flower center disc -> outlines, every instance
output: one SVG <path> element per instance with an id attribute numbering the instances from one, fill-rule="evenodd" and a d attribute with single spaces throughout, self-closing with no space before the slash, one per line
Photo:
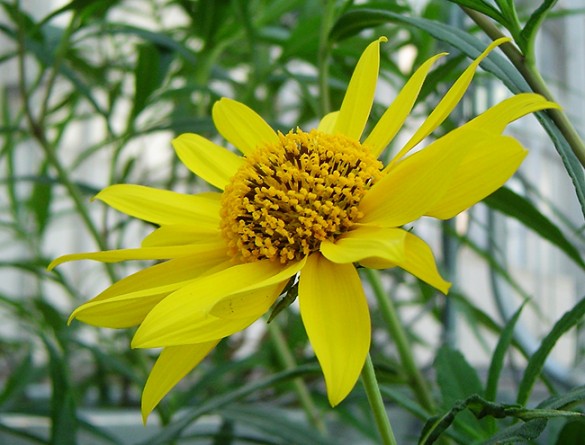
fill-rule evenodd
<path id="1" fill-rule="evenodd" d="M 362 216 L 358 208 L 359 202 L 366 192 L 380 177 L 382 164 L 359 142 L 341 135 L 330 135 L 316 130 L 306 133 L 298 129 L 285 135 L 279 133 L 280 142 L 257 148 L 246 160 L 225 189 L 222 199 L 221 212 L 221 228 L 232 256 L 246 262 L 266 259 L 277 260 L 283 263 L 300 259 L 312 252 L 318 251 L 320 243 L 325 240 L 333 241 L 348 230 Z"/>

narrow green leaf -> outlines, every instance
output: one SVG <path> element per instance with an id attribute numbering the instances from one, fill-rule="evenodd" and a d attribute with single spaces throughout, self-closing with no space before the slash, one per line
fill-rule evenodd
<path id="1" fill-rule="evenodd" d="M 485 203 L 492 208 L 507 215 L 519 221 L 545 239 L 551 242 L 561 250 L 581 267 L 585 269 L 585 264 L 579 252 L 571 242 L 567 239 L 559 228 L 536 208 L 533 203 L 506 187 L 502 187 L 491 195 L 484 199 Z"/>
<path id="2" fill-rule="evenodd" d="M 580 402 L 585 402 L 585 384 L 572 389 L 569 391 L 559 395 L 555 395 L 550 397 L 542 402 L 538 404 L 537 408 L 562 409 L 572 406 Z"/>
<path id="3" fill-rule="evenodd" d="M 563 164 L 569 175 L 576 191 L 577 197 L 579 201 L 583 215 L 585 216 L 585 174 L 583 168 L 569 144 L 549 116 L 541 112 L 534 115 L 539 121 L 553 142 L 562 160 Z"/>
<path id="4" fill-rule="evenodd" d="M 488 373 L 485 394 L 486 400 L 494 400 L 496 399 L 499 376 L 504 364 L 504 359 L 513 338 L 514 329 L 524 307 L 526 303 L 526 300 L 508 321 L 503 329 L 493 354 Z"/>
<path id="5" fill-rule="evenodd" d="M 450 2 L 455 3 L 459 5 L 479 12 L 486 15 L 507 28 L 509 27 L 508 20 L 495 8 L 486 2 L 482 0 L 449 0 Z"/>
<path id="6" fill-rule="evenodd" d="M 74 397 L 69 382 L 69 378 L 64 356 L 51 341 L 41 333 L 43 343 L 44 343 L 49 356 L 49 368 L 52 385 L 51 408 L 51 443 L 62 445 L 76 445 L 77 418 Z"/>
<path id="7" fill-rule="evenodd" d="M 151 44 L 141 44 L 138 49 L 138 59 L 135 68 L 134 75 L 135 91 L 132 111 L 129 117 L 131 123 L 147 105 L 151 96 L 156 89 L 159 88 L 170 65 L 170 61 L 168 57 L 164 57 L 163 49 Z"/>
<path id="8" fill-rule="evenodd" d="M 253 428 L 268 434 L 271 439 L 280 439 L 284 441 L 283 443 L 292 444 L 331 445 L 339 441 L 329 440 L 316 434 L 315 430 L 290 418 L 290 413 L 285 410 L 274 407 L 252 405 L 230 404 L 218 412 L 221 416 L 238 424 Z"/>
<path id="9" fill-rule="evenodd" d="M 163 443 L 170 443 L 178 438 L 184 429 L 186 428 L 201 416 L 226 406 L 251 394 L 280 382 L 285 381 L 310 373 L 318 372 L 317 366 L 299 366 L 297 368 L 273 374 L 225 393 L 212 398 L 192 409 L 183 417 L 164 428 L 157 434 L 146 441 L 140 443 L 140 445 L 157 445 Z"/>
<path id="10" fill-rule="evenodd" d="M 521 32 L 520 35 L 521 41 L 517 42 L 523 51 L 525 51 L 527 47 L 532 45 L 538 30 L 551 8 L 556 4 L 558 0 L 543 0 L 542 4 L 532 13 Z"/>
<path id="11" fill-rule="evenodd" d="M 14 403 L 14 399 L 18 398 L 22 394 L 34 375 L 34 367 L 31 354 L 27 352 L 18 365 L 13 370 L 4 383 L 4 385 L 0 393 L 0 406 L 3 411 L 7 411 Z"/>
<path id="12" fill-rule="evenodd" d="M 498 445 L 522 443 L 535 439 L 543 432 L 547 424 L 547 419 L 537 419 L 527 422 L 513 425 L 500 431 L 492 436 L 489 440 L 485 441 L 480 445 Z"/>
<path id="13" fill-rule="evenodd" d="M 0 436 L 5 440 L 13 440 L 17 443 L 31 444 L 35 444 L 47 445 L 47 441 L 45 437 L 40 435 L 36 434 L 17 428 L 7 425 L 0 420 L 0 430 L 3 434 Z M 20 438 L 24 440 L 16 442 L 15 438 Z"/>
<path id="14" fill-rule="evenodd" d="M 570 329 L 583 321 L 585 314 L 585 296 L 570 310 L 566 312 L 542 341 L 540 346 L 529 360 L 522 379 L 519 386 L 517 398 L 517 402 L 522 405 L 526 404 L 533 386 L 542 371 L 546 359 L 558 340 Z"/>
<path id="15" fill-rule="evenodd" d="M 51 182 L 47 180 L 48 163 L 44 162 L 39 172 L 39 176 L 34 182 L 33 189 L 28 204 L 35 217 L 37 234 L 42 234 L 46 227 L 50 217 L 50 208 L 52 200 L 53 190 Z"/>

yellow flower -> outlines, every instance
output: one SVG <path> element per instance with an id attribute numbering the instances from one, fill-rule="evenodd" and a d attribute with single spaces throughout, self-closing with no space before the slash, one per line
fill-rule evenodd
<path id="1" fill-rule="evenodd" d="M 240 156 L 196 134 L 183 134 L 172 143 L 180 159 L 191 171 L 221 191 L 187 195 L 135 185 L 113 185 L 100 192 L 96 197 L 117 210 L 160 226 L 144 239 L 140 248 L 66 255 L 55 260 L 50 268 L 67 261 L 86 259 L 108 262 L 127 260 L 167 260 L 122 279 L 74 311 L 71 317 L 93 325 L 114 328 L 138 327 L 132 342 L 132 348 L 163 348 L 143 391 L 142 411 L 145 418 L 174 385 L 194 368 L 221 339 L 246 328 L 269 311 L 291 277 L 299 276 L 298 298 L 303 323 L 324 375 L 329 401 L 334 407 L 355 387 L 371 343 L 369 308 L 354 263 L 373 268 L 400 267 L 446 294 L 450 285 L 439 274 L 430 248 L 423 240 L 400 227 L 425 215 L 441 219 L 451 218 L 496 190 L 516 171 L 527 152 L 516 139 L 501 134 L 508 123 L 527 113 L 557 106 L 535 94 L 520 94 L 504 101 L 413 154 L 408 153 L 443 122 L 463 96 L 479 64 L 503 39 L 493 43 L 468 67 L 417 131 L 386 167 L 376 159 L 404 124 L 431 67 L 444 53 L 431 58 L 417 70 L 366 138 L 361 137 L 372 106 L 378 71 L 380 38 L 367 47 L 357 64 L 340 110 L 324 116 L 317 129 L 306 132 L 298 128 L 286 134 L 276 133 L 260 116 L 243 104 L 224 97 L 213 106 L 213 120 L 220 134 L 244 155 Z"/>

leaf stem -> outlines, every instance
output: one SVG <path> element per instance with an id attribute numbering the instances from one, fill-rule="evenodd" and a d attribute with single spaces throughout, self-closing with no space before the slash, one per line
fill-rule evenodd
<path id="1" fill-rule="evenodd" d="M 529 59 L 517 49 L 515 45 L 511 43 L 506 43 L 501 46 L 502 50 L 518 71 L 526 81 L 534 92 L 542 95 L 548 100 L 555 102 L 556 101 L 537 68 L 532 57 Z M 563 135 L 581 164 L 585 168 L 585 144 L 565 113 L 562 109 L 550 109 L 546 111 L 559 130 Z M 493 41 L 504 36 L 500 29 L 484 15 L 466 7 L 461 8 Z"/>
<path id="2" fill-rule="evenodd" d="M 411 346 L 409 342 L 392 300 L 386 294 L 383 288 L 378 271 L 365 268 L 364 272 L 371 285 L 378 304 L 378 308 L 385 322 L 389 333 L 392 339 L 395 343 L 403 366 L 406 372 L 409 383 L 419 402 L 427 411 L 434 412 L 434 404 L 426 382 L 415 362 Z"/>
<path id="3" fill-rule="evenodd" d="M 368 353 L 362 373 L 362 380 L 371 409 L 375 419 L 376 424 L 384 445 L 397 445 L 394 435 L 383 401 L 375 374 L 374 367 L 370 356 Z"/>
<path id="4" fill-rule="evenodd" d="M 301 377 L 293 378 L 293 383 L 301 404 L 310 422 L 322 435 L 327 436 L 327 431 L 326 426 L 306 386 Z M 282 330 L 278 324 L 277 320 L 274 320 L 268 324 L 268 330 L 276 350 L 278 356 L 285 370 L 293 370 L 298 367 L 283 334 Z"/>

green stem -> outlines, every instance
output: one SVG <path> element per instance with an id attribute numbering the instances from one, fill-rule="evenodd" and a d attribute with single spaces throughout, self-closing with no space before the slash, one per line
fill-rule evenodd
<path id="1" fill-rule="evenodd" d="M 552 94 L 535 65 L 533 58 L 523 54 L 511 42 L 501 45 L 501 49 L 529 85 L 533 91 L 543 96 L 548 100 L 556 102 Z M 585 144 L 572 124 L 567 116 L 562 109 L 550 109 L 546 111 L 564 137 L 581 164 L 585 167 Z M 504 37 L 504 35 L 497 26 L 493 23 L 484 15 L 466 7 L 462 7 L 465 13 L 493 40 Z"/>
<path id="2" fill-rule="evenodd" d="M 387 296 L 377 271 L 365 268 L 364 272 L 371 285 L 378 304 L 378 308 L 383 318 L 389 333 L 396 346 L 403 366 L 406 372 L 409 383 L 419 402 L 427 411 L 434 412 L 434 404 L 428 388 L 427 384 L 415 362 L 411 346 L 409 342 L 392 300 Z"/>
<path id="3" fill-rule="evenodd" d="M 323 435 L 327 435 L 327 429 L 309 392 L 306 386 L 301 378 L 294 378 L 293 383 L 301 404 L 311 424 Z M 276 320 L 274 320 L 268 324 L 268 330 L 280 360 L 286 370 L 291 370 L 298 367 L 283 334 L 281 329 Z"/>
<path id="4" fill-rule="evenodd" d="M 335 1 L 329 0 L 324 0 L 324 9 L 321 26 L 319 40 L 318 63 L 319 97 L 320 95 L 320 111 L 322 116 L 330 112 L 331 108 L 329 88 L 328 82 L 329 70 L 328 66 L 330 46 L 329 41 L 329 32 L 334 21 L 335 5 Z"/>
<path id="5" fill-rule="evenodd" d="M 394 435 L 383 401 L 375 374 L 374 367 L 370 355 L 368 354 L 362 373 L 362 380 L 371 409 L 375 419 L 376 424 L 384 445 L 397 445 Z"/>

